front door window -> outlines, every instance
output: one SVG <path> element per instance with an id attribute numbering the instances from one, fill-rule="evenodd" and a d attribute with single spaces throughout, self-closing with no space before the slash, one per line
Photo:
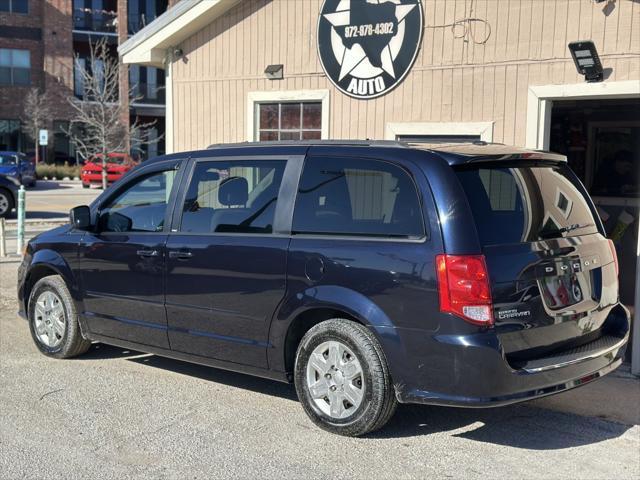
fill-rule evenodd
<path id="1" fill-rule="evenodd" d="M 159 232 L 163 230 L 165 223 L 166 208 L 176 172 L 174 169 L 168 171 L 156 172 L 143 177 L 130 186 L 101 209 L 98 224 L 99 232 Z"/>

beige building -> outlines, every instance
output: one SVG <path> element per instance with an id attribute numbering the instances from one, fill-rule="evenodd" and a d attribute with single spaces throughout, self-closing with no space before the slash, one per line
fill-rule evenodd
<path id="1" fill-rule="evenodd" d="M 170 100 L 173 131 L 168 128 L 167 150 L 180 151 L 205 147 L 212 143 L 245 141 L 257 138 L 252 103 L 268 101 L 311 100 L 323 101 L 323 138 L 388 138 L 407 133 L 459 133 L 479 135 L 484 139 L 508 144 L 544 147 L 548 133 L 538 131 L 548 114 L 548 100 L 567 98 L 638 97 L 640 93 L 640 4 L 631 0 L 595 3 L 591 0 L 424 0 L 424 35 L 416 61 L 403 82 L 385 96 L 363 102 L 340 93 L 327 78 L 318 58 L 316 32 L 322 0 L 183 0 L 179 6 L 183 11 L 168 15 L 120 49 L 125 62 L 161 66 L 167 61 L 170 46 L 181 51 L 180 57 L 170 60 Z M 569 41 L 593 39 L 605 69 L 606 82 L 587 85 L 576 70 L 567 47 Z M 267 80 L 264 71 L 267 65 L 283 64 L 284 80 Z"/>
<path id="2" fill-rule="evenodd" d="M 169 153 L 204 148 L 209 144 L 272 139 L 364 139 L 415 140 L 430 143 L 482 140 L 562 152 L 595 198 L 608 231 L 616 241 L 621 268 L 623 302 L 633 306 L 638 252 L 638 173 L 640 169 L 640 2 L 633 0 L 379 0 L 375 9 L 361 0 L 183 0 L 120 47 L 123 62 L 166 68 L 166 148 Z M 591 40 L 602 64 L 602 77 L 591 83 L 577 70 L 568 43 Z M 636 348 L 636 367 L 640 372 L 640 348 Z"/>

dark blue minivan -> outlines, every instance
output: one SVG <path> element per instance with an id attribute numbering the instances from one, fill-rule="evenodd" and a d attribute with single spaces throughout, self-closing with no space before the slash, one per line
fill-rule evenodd
<path id="1" fill-rule="evenodd" d="M 305 411 L 318 426 L 343 435 L 361 435 L 381 427 L 391 418 L 398 402 L 473 407 L 498 406 L 561 392 L 601 377 L 620 365 L 629 333 L 629 312 L 618 302 L 617 257 L 588 194 L 561 155 L 482 143 L 444 146 L 435 149 L 392 142 L 316 142 L 221 145 L 199 151 L 168 155 L 141 164 L 107 190 L 92 205 L 73 208 L 70 224 L 39 235 L 28 244 L 19 273 L 18 296 L 36 346 L 46 355 L 64 359 L 84 353 L 95 341 L 293 383 Z"/>

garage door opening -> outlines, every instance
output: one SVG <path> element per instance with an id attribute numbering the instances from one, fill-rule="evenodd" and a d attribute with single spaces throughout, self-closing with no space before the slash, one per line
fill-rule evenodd
<path id="1" fill-rule="evenodd" d="M 585 185 L 597 206 L 600 215 L 604 223 L 607 235 L 615 243 L 620 265 L 620 299 L 626 305 L 634 308 L 636 281 L 636 264 L 638 244 L 638 221 L 640 214 L 640 99 L 623 99 L 554 100 L 552 104 L 549 138 L 549 150 L 566 155 L 570 165 Z"/>

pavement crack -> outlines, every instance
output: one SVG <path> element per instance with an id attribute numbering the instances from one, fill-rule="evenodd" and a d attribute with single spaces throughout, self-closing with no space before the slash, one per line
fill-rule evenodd
<path id="1" fill-rule="evenodd" d="M 64 388 L 59 388 L 61 389 L 58 389 L 47 392 L 40 396 L 39 400 L 41 401 L 46 397 L 53 394 L 63 391 L 64 391 Z"/>

